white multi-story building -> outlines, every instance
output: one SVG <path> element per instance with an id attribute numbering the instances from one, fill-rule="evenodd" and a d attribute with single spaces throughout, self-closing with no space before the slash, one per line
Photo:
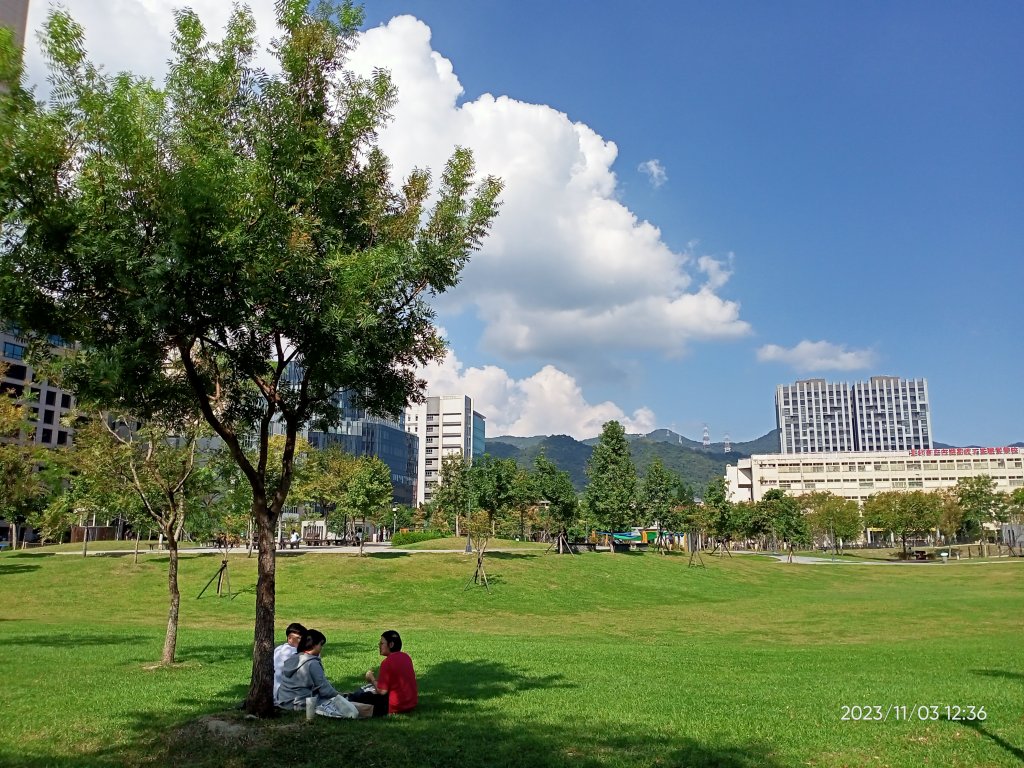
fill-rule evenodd
<path id="1" fill-rule="evenodd" d="M 960 479 L 986 475 L 994 480 L 998 491 L 1009 492 L 1024 486 L 1024 448 L 1011 447 L 916 449 L 900 451 L 753 455 L 725 468 L 730 500 L 736 501 L 759 501 L 768 490 L 778 488 L 794 495 L 817 491 L 828 491 L 838 496 L 861 503 L 871 494 L 891 490 L 938 490 L 955 486 Z"/>
<path id="2" fill-rule="evenodd" d="M 925 379 L 906 380 L 889 376 L 876 376 L 866 382 L 846 383 L 831 383 L 821 379 L 802 380 L 789 385 L 778 385 L 776 393 L 776 413 L 780 436 L 780 451 L 785 454 L 849 451 L 882 451 L 928 449 L 933 447 L 927 384 Z"/>
<path id="3" fill-rule="evenodd" d="M 428 396 L 424 402 L 410 407 L 406 410 L 405 429 L 419 437 L 418 470 L 416 488 L 416 502 L 418 506 L 431 500 L 440 477 L 442 457 L 452 455 L 460 455 L 472 459 L 483 455 L 485 448 L 485 418 L 474 410 L 472 398 L 462 393 L 436 396 Z"/>

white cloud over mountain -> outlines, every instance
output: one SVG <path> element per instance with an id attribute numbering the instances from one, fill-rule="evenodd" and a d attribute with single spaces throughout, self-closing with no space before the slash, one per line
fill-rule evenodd
<path id="1" fill-rule="evenodd" d="M 532 375 L 516 380 L 498 366 L 466 367 L 450 350 L 444 360 L 427 366 L 419 373 L 428 381 L 428 394 L 465 393 L 473 397 L 475 409 L 487 417 L 487 435 L 494 436 L 508 434 L 526 436 L 542 434 L 567 434 L 579 439 L 597 436 L 605 422 L 614 419 L 620 421 L 628 432 L 650 432 L 656 427 L 654 413 L 648 408 L 639 408 L 630 416 L 611 401 L 595 404 L 587 402 L 577 381 L 570 375 L 549 364 Z"/>
<path id="2" fill-rule="evenodd" d="M 865 369 L 873 366 L 876 362 L 876 355 L 872 349 L 848 350 L 845 345 L 839 345 L 824 341 L 815 341 L 803 340 L 793 347 L 788 349 L 774 344 L 765 345 L 757 350 L 757 359 L 762 362 L 777 362 L 786 364 L 801 372 L 835 370 L 841 371 Z"/>

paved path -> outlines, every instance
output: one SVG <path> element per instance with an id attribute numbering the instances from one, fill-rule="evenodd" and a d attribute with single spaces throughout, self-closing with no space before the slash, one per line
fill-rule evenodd
<path id="1" fill-rule="evenodd" d="M 365 555 L 390 553 L 403 554 L 465 554 L 464 548 L 454 549 L 414 549 L 392 548 L 389 542 L 382 543 L 367 543 L 363 549 Z M 323 546 L 303 546 L 297 549 L 284 548 L 277 551 L 280 556 L 290 556 L 311 553 L 328 553 L 357 555 L 360 549 L 355 546 L 345 546 L 325 545 Z M 87 556 L 122 555 L 134 555 L 135 548 L 127 549 L 88 549 Z M 216 547 L 190 547 L 179 548 L 179 554 L 224 554 L 224 550 Z M 487 553 L 497 552 L 510 553 L 520 552 L 527 553 L 544 553 L 543 549 L 515 547 L 488 547 Z M 140 555 L 166 555 L 167 549 L 150 549 L 147 544 L 138 550 Z M 245 547 L 234 547 L 228 550 L 229 555 L 246 555 L 249 550 Z M 81 550 L 65 550 L 52 554 L 82 557 Z"/>

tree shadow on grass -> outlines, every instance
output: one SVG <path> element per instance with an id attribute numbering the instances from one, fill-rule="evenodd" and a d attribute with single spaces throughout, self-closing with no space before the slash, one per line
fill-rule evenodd
<path id="1" fill-rule="evenodd" d="M 668 735 L 654 723 L 655 734 L 638 729 L 626 714 L 618 721 L 566 710 L 566 695 L 575 696 L 577 687 L 560 675 L 529 676 L 504 663 L 490 659 L 450 660 L 427 669 L 420 679 L 420 705 L 412 714 L 362 721 L 318 719 L 305 724 L 302 713 L 290 713 L 265 721 L 250 720 L 230 706 L 244 698 L 248 686 L 242 681 L 200 701 L 177 697 L 164 709 L 134 712 L 118 726 L 124 741 L 71 755 L 58 754 L 59 748 L 33 743 L 27 751 L 4 746 L 0 760 L 13 768 L 186 765 L 192 768 L 219 768 L 224 765 L 269 768 L 324 768 L 355 761 L 368 768 L 414 768 L 436 766 L 527 768 L 645 768 L 652 765 L 733 768 L 778 768 L 784 763 L 763 743 L 704 742 L 681 735 Z M 534 698 L 525 708 L 514 703 L 523 696 Z M 539 709 L 548 716 L 532 718 L 528 713 Z"/>
<path id="2" fill-rule="evenodd" d="M 949 721 L 957 726 L 965 726 L 977 732 L 978 734 L 992 742 L 1024 763 L 1024 750 L 1008 742 L 1000 736 L 987 730 L 981 722 L 977 721 L 964 720 L 954 721 Z"/>
<path id="3" fill-rule="evenodd" d="M 29 647 L 38 646 L 41 641 L 50 647 L 73 648 L 86 646 L 95 647 L 108 645 L 120 649 L 127 645 L 142 644 L 153 640 L 154 635 L 132 635 L 101 633 L 90 635 L 79 632 L 73 633 L 54 633 L 46 633 L 44 639 L 37 635 L 0 638 L 0 647 Z"/>
<path id="4" fill-rule="evenodd" d="M 560 675 L 526 676 L 502 663 L 488 659 L 472 660 L 452 660 L 436 664 L 418 679 L 423 709 L 440 712 L 456 709 L 505 695 L 542 689 L 565 688 L 576 687 Z"/>
<path id="5" fill-rule="evenodd" d="M 485 554 L 485 560 L 509 560 L 530 559 L 538 557 L 543 553 L 539 551 L 535 552 L 518 552 L 496 551 L 487 551 Z"/>
<path id="6" fill-rule="evenodd" d="M 1024 673 L 1006 670 L 990 669 L 975 669 L 972 673 L 984 676 L 1024 682 Z"/>
<path id="7" fill-rule="evenodd" d="M 20 552 L 11 553 L 7 556 L 12 559 L 35 559 L 53 557 L 57 554 L 54 552 Z"/>
<path id="8" fill-rule="evenodd" d="M 390 559 L 407 558 L 411 556 L 411 553 L 407 552 L 368 552 L 363 555 L 368 558 L 385 560 Z"/>
<path id="9" fill-rule="evenodd" d="M 23 573 L 37 570 L 41 567 L 36 564 L 8 563 L 0 563 L 0 575 L 4 575 L 18 573 Z"/>

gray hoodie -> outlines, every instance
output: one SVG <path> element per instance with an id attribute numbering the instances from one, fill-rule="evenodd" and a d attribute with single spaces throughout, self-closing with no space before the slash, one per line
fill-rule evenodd
<path id="1" fill-rule="evenodd" d="M 281 683 L 275 697 L 275 704 L 287 709 L 304 707 L 306 697 L 316 696 L 321 700 L 334 698 L 340 693 L 331 686 L 325 675 L 320 656 L 303 653 L 297 653 L 286 660 L 283 665 L 281 675 Z"/>

